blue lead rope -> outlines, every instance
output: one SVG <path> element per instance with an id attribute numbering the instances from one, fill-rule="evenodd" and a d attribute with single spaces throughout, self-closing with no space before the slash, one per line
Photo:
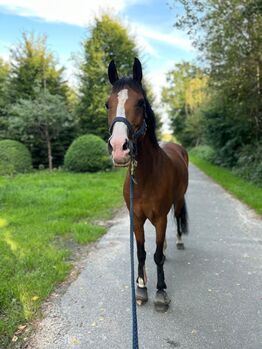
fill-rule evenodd
<path id="1" fill-rule="evenodd" d="M 133 209 L 134 193 L 134 179 L 133 175 L 130 175 L 130 229 L 130 251 L 131 273 L 131 284 L 132 306 L 132 332 L 133 336 L 132 340 L 133 344 L 132 348 L 134 349 L 138 349 L 139 348 L 138 341 L 138 332 L 137 319 L 136 304 L 135 285 L 134 264 L 134 213 Z"/>

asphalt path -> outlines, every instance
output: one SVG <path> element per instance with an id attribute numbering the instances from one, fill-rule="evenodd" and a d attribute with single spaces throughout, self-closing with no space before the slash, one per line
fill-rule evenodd
<path id="1" fill-rule="evenodd" d="M 234 198 L 194 167 L 190 165 L 190 182 L 187 198 L 188 209 L 190 218 L 190 234 L 184 238 L 186 249 L 182 251 L 175 250 L 175 223 L 170 215 L 167 233 L 167 244 L 165 272 L 168 293 L 171 299 L 171 304 L 167 313 L 156 313 L 153 303 L 156 283 L 156 269 L 153 259 L 155 247 L 155 233 L 150 223 L 146 224 L 146 243 L 147 257 L 146 264 L 148 279 L 149 302 L 138 309 L 139 344 L 141 349 L 167 348 L 200 349 L 262 349 L 262 220 L 244 205 Z M 96 348 L 100 349 L 131 348 L 131 316 L 130 309 L 129 222 L 127 213 L 119 217 L 106 235 L 92 248 L 84 262 L 83 270 L 75 281 L 71 283 L 63 295 L 54 299 L 46 308 L 44 317 L 31 341 L 30 349 L 65 349 L 69 348 L 82 349 Z"/>

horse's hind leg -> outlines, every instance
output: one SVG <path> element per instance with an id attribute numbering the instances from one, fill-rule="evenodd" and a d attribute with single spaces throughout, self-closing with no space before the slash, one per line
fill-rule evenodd
<path id="1" fill-rule="evenodd" d="M 163 252 L 165 237 L 167 221 L 167 217 L 165 216 L 158 220 L 155 225 L 156 229 L 156 250 L 154 255 L 154 259 L 157 266 L 157 291 L 154 303 L 157 311 L 167 311 L 170 301 L 165 290 L 166 286 L 164 272 L 164 267 L 165 257 Z"/>
<path id="2" fill-rule="evenodd" d="M 138 270 L 137 286 L 136 293 L 136 300 L 138 305 L 142 305 L 143 303 L 147 302 L 148 298 L 147 289 L 146 285 L 147 279 L 145 268 L 146 252 L 144 246 L 145 241 L 144 238 L 144 232 L 143 223 L 142 225 L 137 222 L 135 222 L 135 233 L 137 245 Z"/>
<path id="3" fill-rule="evenodd" d="M 175 214 L 177 225 L 177 239 L 176 243 L 177 249 L 182 250 L 185 248 L 182 240 L 182 236 L 183 232 L 185 235 L 187 232 L 187 213 L 185 201 L 183 200 L 182 204 L 177 206 L 175 209 Z"/>

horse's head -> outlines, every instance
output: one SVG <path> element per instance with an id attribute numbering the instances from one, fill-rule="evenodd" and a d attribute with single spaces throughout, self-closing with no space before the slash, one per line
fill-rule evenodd
<path id="1" fill-rule="evenodd" d="M 140 61 L 135 57 L 133 68 L 133 78 L 123 78 L 119 79 L 114 61 L 109 64 L 108 71 L 109 80 L 113 86 L 111 94 L 108 99 L 106 106 L 108 110 L 108 120 L 110 127 L 111 138 L 109 138 L 108 145 L 115 166 L 119 166 L 124 167 L 128 166 L 132 157 L 134 158 L 136 154 L 136 147 L 137 139 L 146 133 L 145 112 L 145 95 L 141 84 L 142 76 L 142 69 Z"/>

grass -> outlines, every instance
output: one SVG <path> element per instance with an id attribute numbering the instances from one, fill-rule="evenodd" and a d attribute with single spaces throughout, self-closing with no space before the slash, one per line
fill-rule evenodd
<path id="1" fill-rule="evenodd" d="M 66 240 L 73 240 L 78 243 L 85 244 L 94 241 L 105 232 L 105 227 L 94 224 L 96 220 L 105 220 L 112 216 L 114 209 L 122 205 L 122 184 L 124 175 L 124 171 L 119 171 L 91 174 L 75 174 L 57 171 L 58 172 L 42 172 L 20 175 L 12 178 L 0 177 L 0 333 L 0 348 L 6 348 L 13 334 L 18 326 L 32 319 L 37 312 L 41 303 L 50 293 L 56 284 L 65 278 L 71 267 L 69 262 L 70 252 L 66 247 Z"/>
<path id="2" fill-rule="evenodd" d="M 257 186 L 252 183 L 240 178 L 232 173 L 229 169 L 223 168 L 212 164 L 194 155 L 190 154 L 190 161 L 205 173 L 212 178 L 224 188 L 246 204 L 255 210 L 258 214 L 262 215 L 262 188 Z"/>

